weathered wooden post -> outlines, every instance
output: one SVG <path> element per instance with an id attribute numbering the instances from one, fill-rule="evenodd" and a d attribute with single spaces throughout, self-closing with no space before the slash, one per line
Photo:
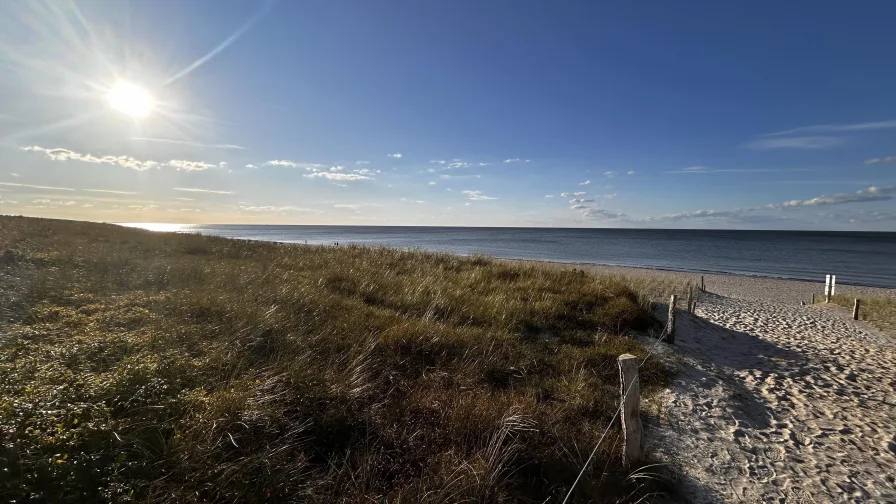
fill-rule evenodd
<path id="1" fill-rule="evenodd" d="M 830 295 L 831 279 L 831 275 L 826 275 L 825 286 L 825 303 L 829 303 L 830 301 Z"/>
<path id="2" fill-rule="evenodd" d="M 642 423 L 639 416 L 639 381 L 638 374 L 639 360 L 636 356 L 629 354 L 624 354 L 618 357 L 618 363 L 620 371 L 621 391 L 621 418 L 623 434 L 623 463 L 626 467 L 641 459 L 643 450 L 642 431 Z"/>
<path id="3" fill-rule="evenodd" d="M 705 276 L 701 275 L 701 291 L 705 292 L 705 288 L 704 277 Z"/>
<path id="4" fill-rule="evenodd" d="M 814 305 L 816 301 L 815 294 L 814 292 L 812 295 L 812 304 Z"/>
<path id="5" fill-rule="evenodd" d="M 674 344 L 675 340 L 675 312 L 677 301 L 678 295 L 673 294 L 670 301 L 668 315 L 666 330 L 667 336 L 667 342 L 670 344 Z"/>
<path id="6" fill-rule="evenodd" d="M 692 288 L 689 284 L 688 288 L 687 299 L 686 310 L 688 313 L 692 313 L 691 307 L 692 305 Z"/>
<path id="7" fill-rule="evenodd" d="M 860 300 L 858 299 L 854 299 L 854 305 L 853 312 L 852 316 L 853 320 L 859 320 Z"/>

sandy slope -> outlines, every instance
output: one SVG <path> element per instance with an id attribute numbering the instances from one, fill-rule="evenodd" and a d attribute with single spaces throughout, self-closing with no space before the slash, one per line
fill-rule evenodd
<path id="1" fill-rule="evenodd" d="M 681 314 L 675 350 L 664 353 L 682 368 L 669 391 L 662 398 L 665 419 L 645 426 L 648 446 L 662 459 L 678 467 L 682 480 L 679 485 L 690 502 L 896 502 L 896 353 L 893 338 L 843 317 L 841 312 L 753 297 L 764 293 L 740 290 L 741 298 L 704 293 L 695 316 Z"/>

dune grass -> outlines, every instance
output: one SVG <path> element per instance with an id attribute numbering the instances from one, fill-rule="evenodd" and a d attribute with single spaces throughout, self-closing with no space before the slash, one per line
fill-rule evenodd
<path id="1" fill-rule="evenodd" d="M 616 357 L 626 352 L 645 357 L 647 350 L 622 333 L 648 325 L 648 305 L 624 280 L 490 260 L 381 248 L 282 245 L 188 235 L 161 234 L 100 224 L 0 216 L 0 488 L 3 500 L 59 502 L 536 502 L 561 501 L 616 409 L 619 391 Z M 573 502 L 619 502 L 641 498 L 653 485 L 619 467 L 618 425 L 610 432 L 573 495 Z M 648 394 L 663 386 L 668 374 L 651 358 L 641 368 L 641 390 Z"/>
<path id="2" fill-rule="evenodd" d="M 896 299 L 890 297 L 876 296 L 860 297 L 860 302 L 859 319 L 867 322 L 873 326 L 896 335 Z M 854 305 L 854 297 L 836 295 L 830 300 L 836 304 L 845 307 L 851 310 Z"/>

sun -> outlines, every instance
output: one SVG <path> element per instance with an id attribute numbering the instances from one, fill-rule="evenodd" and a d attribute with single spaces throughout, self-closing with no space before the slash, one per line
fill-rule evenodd
<path id="1" fill-rule="evenodd" d="M 119 81 L 112 87 L 107 96 L 108 102 L 113 109 L 135 118 L 139 118 L 147 116 L 152 110 L 154 106 L 154 101 L 150 93 L 141 87 L 126 81 Z"/>

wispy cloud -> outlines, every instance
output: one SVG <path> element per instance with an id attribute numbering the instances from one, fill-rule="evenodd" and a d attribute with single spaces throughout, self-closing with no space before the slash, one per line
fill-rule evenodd
<path id="1" fill-rule="evenodd" d="M 430 173 L 436 173 L 442 171 L 461 169 L 464 169 L 478 166 L 481 167 L 490 165 L 490 163 L 476 163 L 460 160 L 462 159 L 454 159 L 450 161 L 433 159 L 428 162 L 438 166 L 426 169 L 425 172 Z"/>
<path id="2" fill-rule="evenodd" d="M 111 156 L 97 157 L 90 154 L 83 154 L 74 152 L 67 149 L 59 148 L 50 149 L 37 146 L 26 146 L 19 149 L 27 151 L 43 152 L 46 156 L 55 161 L 62 161 L 75 160 L 92 163 L 116 165 L 133 169 L 139 171 L 143 171 L 159 167 L 160 163 L 153 161 L 141 161 L 129 156 Z"/>
<path id="3" fill-rule="evenodd" d="M 177 187 L 172 190 L 191 192 L 205 193 L 220 194 L 235 194 L 234 192 L 230 191 L 212 190 L 208 189 L 194 188 L 177 188 Z"/>
<path id="4" fill-rule="evenodd" d="M 813 150 L 833 148 L 844 144 L 844 140 L 838 137 L 824 136 L 805 136 L 801 137 L 769 137 L 756 140 L 746 143 L 746 147 L 756 150 L 785 149 L 802 149 Z"/>
<path id="5" fill-rule="evenodd" d="M 403 156 L 403 154 L 399 152 L 395 152 L 397 153 L 393 153 L 387 154 L 387 157 L 389 157 L 397 159 L 401 159 Z"/>
<path id="6" fill-rule="evenodd" d="M 12 172 L 10 172 L 9 175 L 15 177 L 20 177 L 20 174 Z"/>
<path id="7" fill-rule="evenodd" d="M 305 177 L 312 178 L 325 178 L 330 180 L 347 181 L 372 180 L 372 177 L 357 173 L 343 173 L 339 172 L 320 171 L 302 175 Z"/>
<path id="8" fill-rule="evenodd" d="M 783 217 L 753 215 L 757 212 L 772 210 L 783 210 L 804 207 L 811 207 L 892 200 L 896 191 L 896 186 L 877 187 L 873 186 L 856 192 L 824 195 L 804 200 L 794 200 L 757 207 L 748 207 L 729 210 L 699 210 L 687 212 L 682 212 L 644 218 L 645 222 L 664 221 L 676 221 L 706 219 L 727 219 L 740 222 L 765 222 L 769 220 L 781 219 Z"/>
<path id="9" fill-rule="evenodd" d="M 678 221 L 694 219 L 708 219 L 731 218 L 739 217 L 744 212 L 754 210 L 752 209 L 737 209 L 739 210 L 728 211 L 706 210 L 701 210 L 668 214 L 646 218 L 645 221 Z"/>
<path id="10" fill-rule="evenodd" d="M 72 206 L 76 204 L 76 201 L 66 200 L 58 200 L 40 199 L 36 199 L 31 202 L 35 204 L 58 206 Z"/>
<path id="11" fill-rule="evenodd" d="M 402 202 L 419 204 L 423 204 L 426 202 L 422 200 L 415 200 L 406 198 L 402 197 L 404 198 L 400 198 L 401 203 Z"/>
<path id="12" fill-rule="evenodd" d="M 767 205 L 767 208 L 786 208 L 827 205 L 836 205 L 849 203 L 891 200 L 896 192 L 896 186 L 889 186 L 879 187 L 873 186 L 865 189 L 850 193 L 843 193 L 828 195 L 824 195 L 806 200 L 793 200 L 777 204 Z"/>
<path id="13" fill-rule="evenodd" d="M 478 179 L 482 176 L 478 174 L 466 175 L 448 175 L 444 174 L 439 177 L 442 180 L 451 180 L 474 179 Z"/>
<path id="14" fill-rule="evenodd" d="M 438 184 L 437 183 L 436 181 L 435 181 L 429 181 L 427 185 L 433 186 Z"/>
<path id="15" fill-rule="evenodd" d="M 158 205 L 152 204 L 148 204 L 150 205 L 128 205 L 126 208 L 133 211 L 146 211 L 158 208 Z"/>
<path id="16" fill-rule="evenodd" d="M 364 160 L 359 160 L 354 163 L 357 165 L 365 165 L 370 164 L 370 161 Z"/>
<path id="17" fill-rule="evenodd" d="M 665 174 L 698 174 L 721 173 L 751 173 L 784 172 L 807 172 L 812 170 L 805 168 L 785 169 L 769 168 L 743 169 L 717 169 L 704 166 L 692 166 L 680 170 L 666 171 Z"/>
<path id="18" fill-rule="evenodd" d="M 51 190 L 72 191 L 76 190 L 72 188 L 67 188 L 50 186 L 36 185 L 15 183 L 5 182 L 0 182 L 0 185 L 6 186 L 17 187 L 31 188 Z"/>
<path id="19" fill-rule="evenodd" d="M 503 161 L 503 163 L 514 163 L 522 161 L 518 158 L 508 158 Z"/>
<path id="20" fill-rule="evenodd" d="M 357 212 L 363 207 L 382 207 L 382 204 L 372 203 L 354 203 L 352 204 L 334 204 L 333 207 L 341 209 L 349 209 L 353 210 Z"/>
<path id="21" fill-rule="evenodd" d="M 865 161 L 865 164 L 874 164 L 887 163 L 896 162 L 896 156 L 889 156 L 881 158 L 872 158 Z"/>
<path id="22" fill-rule="evenodd" d="M 115 190 L 93 189 L 82 189 L 82 191 L 92 192 L 105 193 L 114 194 L 131 195 L 135 195 L 139 193 L 135 192 L 123 191 Z"/>
<path id="23" fill-rule="evenodd" d="M 265 165 L 272 166 L 280 166 L 303 169 L 308 172 L 302 176 L 309 178 L 320 178 L 327 179 L 331 181 L 350 181 L 373 180 L 373 174 L 382 173 L 378 170 L 372 170 L 367 168 L 353 169 L 350 173 L 346 171 L 346 166 L 340 165 L 335 165 L 329 166 L 317 163 L 296 162 L 287 160 L 273 160 L 265 163 Z"/>
<path id="24" fill-rule="evenodd" d="M 789 135 L 799 133 L 828 132 L 845 132 L 860 131 L 896 128 L 896 120 L 881 121 L 851 124 L 831 125 L 814 125 L 796 128 L 762 135 L 768 137 Z"/>
<path id="25" fill-rule="evenodd" d="M 67 149 L 59 148 L 49 149 L 38 146 L 24 146 L 20 150 L 39 152 L 43 152 L 46 156 L 55 161 L 66 161 L 73 160 L 97 164 L 103 164 L 116 165 L 140 171 L 144 171 L 162 166 L 172 167 L 179 170 L 190 171 L 204 170 L 217 167 L 223 168 L 227 163 L 210 164 L 203 162 L 180 160 L 170 160 L 166 162 L 148 161 L 139 160 L 129 156 L 108 156 L 98 157 L 91 154 L 78 153 Z"/>
<path id="26" fill-rule="evenodd" d="M 613 176 L 617 175 L 617 172 L 613 171 L 605 171 L 603 174 L 603 176 L 610 178 L 615 177 Z"/>
<path id="27" fill-rule="evenodd" d="M 258 167 L 256 165 L 252 164 L 246 164 L 245 167 L 251 169 L 258 169 Z"/>
<path id="28" fill-rule="evenodd" d="M 553 198 L 556 196 L 553 194 L 549 194 L 544 196 L 546 198 Z"/>
<path id="29" fill-rule="evenodd" d="M 305 212 L 322 213 L 322 211 L 309 208 L 303 208 L 289 205 L 285 206 L 273 206 L 269 205 L 263 206 L 257 206 L 251 205 L 245 206 L 241 205 L 237 207 L 241 211 L 270 213 L 285 212 Z"/>
<path id="30" fill-rule="evenodd" d="M 591 184 L 591 182 L 589 179 L 578 184 L 579 186 L 583 186 Z"/>
<path id="31" fill-rule="evenodd" d="M 318 170 L 326 167 L 326 165 L 321 164 L 317 163 L 297 162 L 292 161 L 288 160 L 271 160 L 264 163 L 264 165 L 269 166 L 278 166 L 296 168 L 300 168 L 311 171 Z"/>
<path id="32" fill-rule="evenodd" d="M 569 199 L 569 203 L 577 204 L 586 203 L 591 203 L 595 201 L 595 199 L 589 198 L 575 198 L 570 200 Z"/>
<path id="33" fill-rule="evenodd" d="M 206 147 L 224 149 L 230 149 L 243 150 L 244 147 L 232 144 L 205 144 L 196 142 L 180 140 L 158 138 L 136 137 L 131 137 L 130 140 L 164 143 L 187 145 L 201 147 Z"/>
<path id="34" fill-rule="evenodd" d="M 636 172 L 633 170 L 631 170 L 626 172 L 627 175 L 635 175 Z"/>
<path id="35" fill-rule="evenodd" d="M 223 168 L 227 164 L 223 163 L 217 165 L 200 162 L 181 160 L 171 160 L 164 164 L 167 166 L 173 167 L 179 170 L 188 171 L 200 171 L 205 170 L 219 166 Z"/>
<path id="36" fill-rule="evenodd" d="M 598 208 L 591 207 L 583 210 L 582 216 L 586 218 L 598 220 L 622 220 L 627 218 L 627 215 L 623 213 L 618 213 Z"/>
<path id="37" fill-rule="evenodd" d="M 466 196 L 466 198 L 472 201 L 476 201 L 495 200 L 499 198 L 494 197 L 490 197 L 483 194 L 482 195 L 482 191 L 465 190 L 460 192 Z"/>

